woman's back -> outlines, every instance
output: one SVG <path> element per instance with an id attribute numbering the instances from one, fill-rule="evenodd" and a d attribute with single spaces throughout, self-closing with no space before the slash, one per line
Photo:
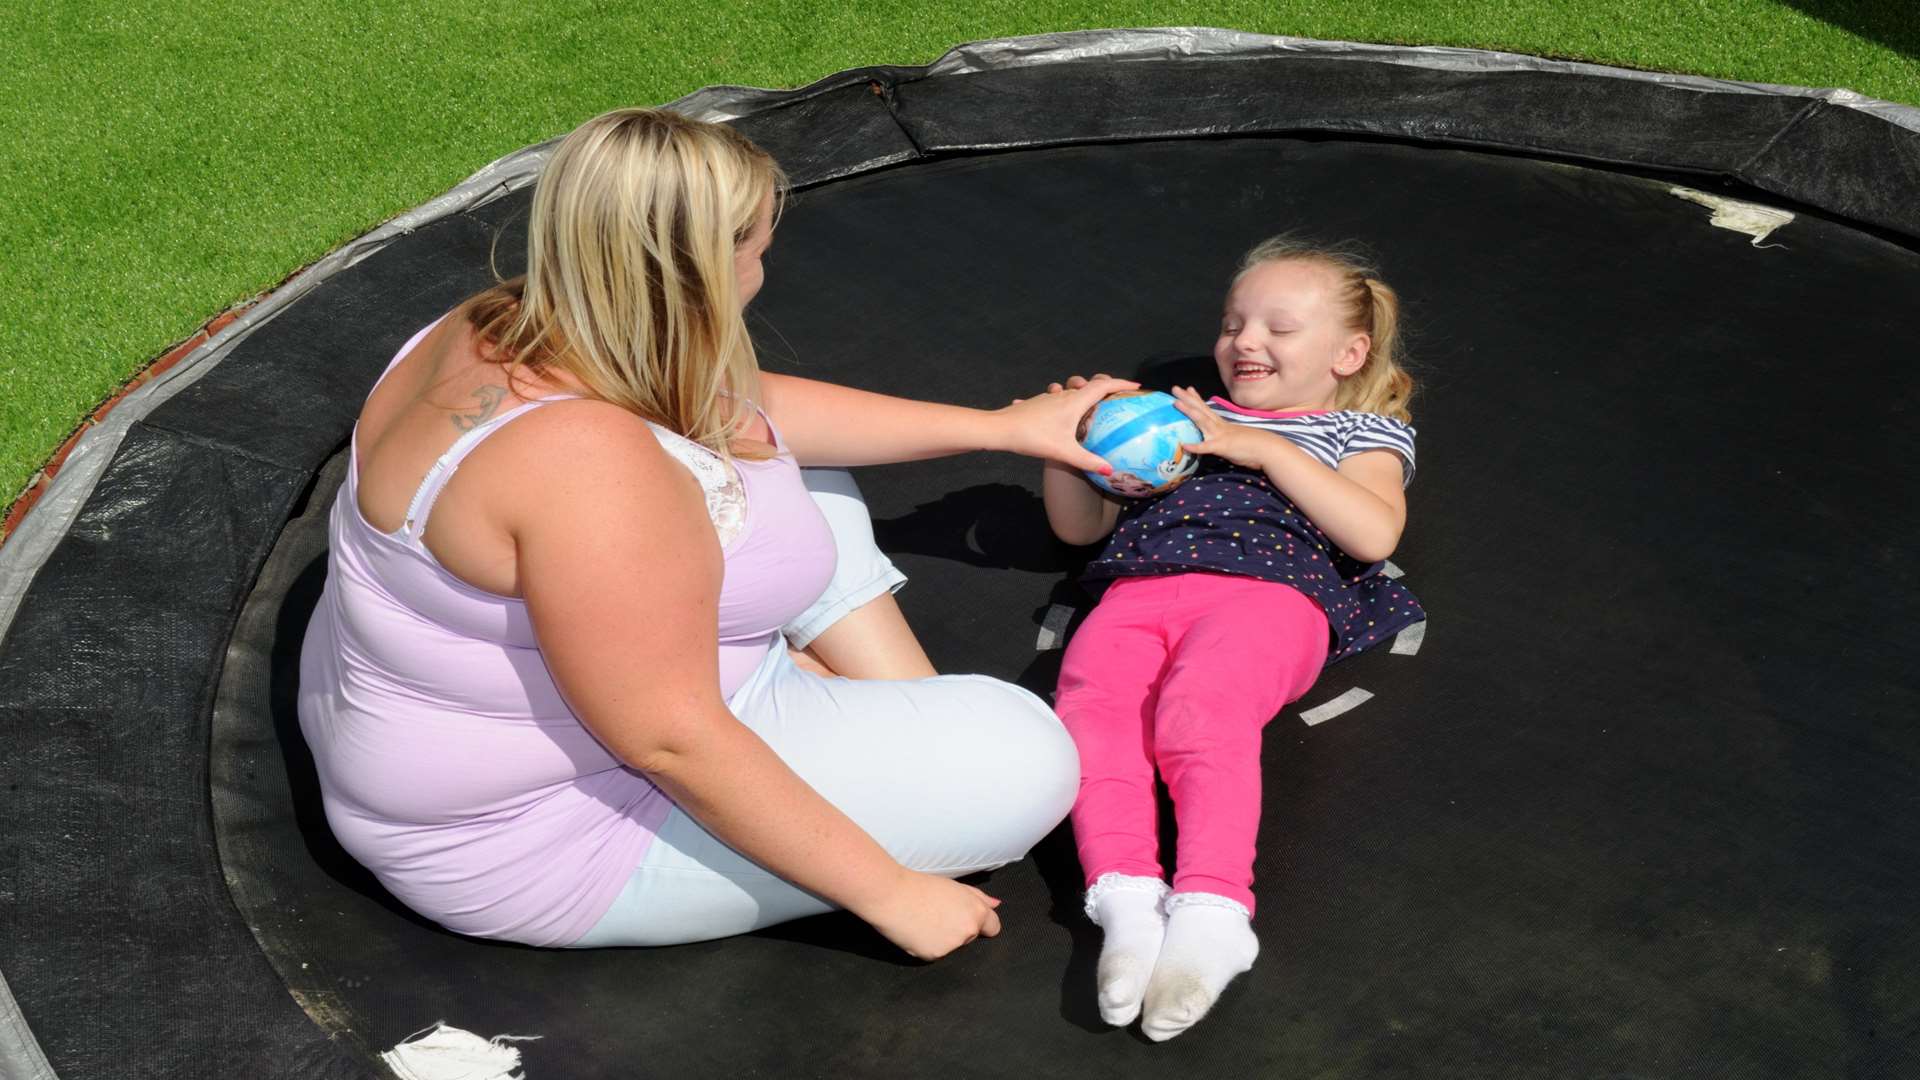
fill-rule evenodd
<path id="1" fill-rule="evenodd" d="M 369 398 L 350 450 L 350 467 L 330 520 L 330 577 L 304 647 L 301 716 L 320 771 L 330 823 L 342 844 L 409 905 L 462 932 L 547 944 L 567 944 L 584 933 L 624 881 L 670 806 L 662 792 L 606 749 L 573 714 L 547 667 L 518 587 L 514 500 L 531 488 L 548 489 L 579 469 L 541 447 L 569 412 L 592 410 L 690 467 L 662 475 L 664 483 L 703 485 L 717 527 L 729 492 L 737 498 L 738 526 L 722 532 L 728 568 L 717 611 L 723 689 L 730 692 L 779 640 L 779 626 L 817 597 L 832 564 L 832 542 L 789 457 L 728 467 L 704 449 L 601 403 L 508 391 L 498 369 L 479 358 L 459 311 L 407 342 Z M 477 407 L 469 413 L 449 412 L 444 400 L 464 388 Z"/>
<path id="2" fill-rule="evenodd" d="M 477 458 L 483 449 L 511 448 L 512 420 L 552 405 L 521 400 L 455 430 L 427 393 L 484 374 L 451 367 L 425 330 L 408 345 L 373 395 L 354 442 L 348 471 L 330 521 L 329 579 L 303 648 L 300 709 L 303 731 L 315 755 L 334 836 L 405 902 L 463 933 L 549 944 L 566 944 L 584 932 L 612 899 L 670 806 L 660 791 L 609 753 L 576 719 L 544 666 L 523 601 L 463 578 L 442 557 L 494 571 L 493 581 L 513 581 L 510 536 L 504 561 L 487 555 L 503 538 L 488 533 L 490 471 Z M 450 436 L 435 447 L 434 412 Z M 383 489 L 370 496 L 362 484 L 371 478 Z"/>

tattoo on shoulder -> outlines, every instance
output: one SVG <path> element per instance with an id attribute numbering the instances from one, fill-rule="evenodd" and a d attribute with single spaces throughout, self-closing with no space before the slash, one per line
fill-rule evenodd
<path id="1" fill-rule="evenodd" d="M 481 386 L 474 390 L 471 395 L 480 401 L 471 411 L 455 414 L 450 418 L 454 426 L 461 432 L 470 431 L 491 418 L 507 395 L 507 391 L 505 387 L 490 384 Z"/>

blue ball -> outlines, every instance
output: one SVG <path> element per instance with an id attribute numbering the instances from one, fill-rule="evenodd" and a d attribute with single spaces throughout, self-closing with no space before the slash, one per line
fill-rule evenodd
<path id="1" fill-rule="evenodd" d="M 1083 418 L 1080 443 L 1108 461 L 1115 470 L 1110 477 L 1088 471 L 1087 476 L 1097 487 L 1115 495 L 1137 498 L 1160 494 L 1173 488 L 1197 471 L 1198 457 L 1182 449 L 1180 444 L 1201 442 L 1200 429 L 1180 411 L 1171 395 L 1157 391 L 1122 391 L 1106 397 Z"/>

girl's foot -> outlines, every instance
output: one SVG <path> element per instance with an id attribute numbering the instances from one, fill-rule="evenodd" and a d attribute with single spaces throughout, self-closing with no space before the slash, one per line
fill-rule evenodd
<path id="1" fill-rule="evenodd" d="M 1101 875 L 1087 891 L 1086 911 L 1090 919 L 1104 930 L 1103 944 L 1096 975 L 1099 1010 L 1103 1021 L 1114 1026 L 1126 1026 L 1139 1016 L 1150 975 L 1154 969 L 1165 932 L 1166 920 L 1160 905 L 1169 890 L 1165 882 L 1155 878 L 1109 873 Z"/>
<path id="2" fill-rule="evenodd" d="M 1167 921 L 1164 941 L 1145 990 L 1142 1032 L 1156 1042 L 1177 1036 L 1204 1016 L 1233 977 L 1250 969 L 1260 949 L 1246 907 L 1229 898 L 1207 893 L 1176 893 L 1166 900 Z"/>

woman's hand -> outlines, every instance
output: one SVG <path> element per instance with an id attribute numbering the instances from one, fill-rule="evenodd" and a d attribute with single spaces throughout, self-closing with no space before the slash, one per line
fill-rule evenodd
<path id="1" fill-rule="evenodd" d="M 1083 470 L 1111 474 L 1111 466 L 1103 459 L 1085 449 L 1077 438 L 1080 421 L 1102 398 L 1114 392 L 1138 388 L 1137 382 L 1098 374 L 1090 379 L 1072 375 L 1065 383 L 1051 383 L 1044 394 L 1017 400 L 995 414 L 1007 433 L 1004 448 L 1019 453 L 1058 462 Z"/>
<path id="2" fill-rule="evenodd" d="M 1079 389 L 1088 385 L 1091 380 L 1083 376 L 1075 375 L 1068 377 L 1065 383 L 1055 382 L 1049 384 L 1046 390 L 1046 394 L 1058 394 L 1069 389 Z M 1109 376 L 1102 373 L 1096 374 L 1095 379 L 1113 379 Z M 1015 405 L 1025 399 L 1015 399 Z"/>
<path id="3" fill-rule="evenodd" d="M 992 937 L 1000 933 L 1000 921 L 995 911 L 1000 901 L 969 885 L 900 867 L 900 879 L 882 893 L 880 898 L 856 913 L 889 940 L 917 959 L 935 960 L 983 936 Z"/>
<path id="4" fill-rule="evenodd" d="M 1266 470 L 1276 448 L 1285 442 L 1284 437 L 1259 429 L 1222 420 L 1207 404 L 1204 398 L 1191 387 L 1173 387 L 1172 392 L 1177 407 L 1200 429 L 1201 442 L 1182 445 L 1189 452 L 1214 455 L 1241 467 Z"/>

